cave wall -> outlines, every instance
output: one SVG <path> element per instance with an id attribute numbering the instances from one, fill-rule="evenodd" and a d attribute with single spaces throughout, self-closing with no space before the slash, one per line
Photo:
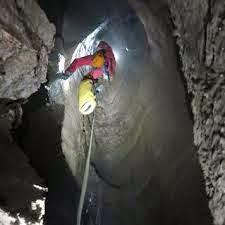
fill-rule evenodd
<path id="1" fill-rule="evenodd" d="M 44 180 L 48 188 L 48 192 L 46 195 L 46 209 L 45 213 L 44 224 L 52 225 L 71 224 L 75 224 L 76 218 L 76 209 L 80 193 L 76 182 L 66 162 L 62 153 L 61 142 L 61 137 L 62 121 L 64 117 L 64 107 L 57 105 L 53 105 L 47 104 L 47 91 L 43 86 L 38 92 L 31 96 L 28 103 L 23 106 L 24 113 L 22 126 L 17 130 L 21 145 L 22 145 L 25 152 L 31 160 L 34 167 L 39 173 Z"/>
<path id="2" fill-rule="evenodd" d="M 34 0 L 29 0 L 21 1 L 11 0 L 7 1 L 1 0 L 0 3 L 0 163 L 1 167 L 0 176 L 1 180 L 0 189 L 0 209 L 1 207 L 0 223 L 4 224 L 37 223 L 41 224 L 43 222 L 44 196 L 45 189 L 41 189 L 43 182 L 36 170 L 31 166 L 30 159 L 24 154 L 22 149 L 17 142 L 15 136 L 15 130 L 21 124 L 22 120 L 23 111 L 21 106 L 31 94 L 37 91 L 42 83 L 46 82 L 46 76 L 48 64 L 48 55 L 54 44 L 55 27 L 48 20 L 45 14 Z"/>
<path id="3" fill-rule="evenodd" d="M 1 178 L 0 187 L 0 224 L 8 225 L 9 224 L 18 224 L 19 219 L 24 218 L 26 222 L 35 223 L 35 222 L 40 223 L 43 219 L 43 212 L 40 211 L 40 208 L 34 208 L 33 204 L 37 201 L 44 202 L 44 194 L 43 190 L 36 189 L 34 185 L 38 185 L 40 188 L 43 184 L 43 180 L 39 176 L 35 170 L 31 167 L 30 162 L 26 155 L 22 151 L 13 138 L 12 134 L 12 130 L 20 119 L 21 113 L 22 112 L 20 104 L 14 103 L 10 103 L 5 102 L 5 104 L 1 103 L 0 106 L 0 180 Z M 37 204 L 41 207 L 43 205 Z"/>
<path id="4" fill-rule="evenodd" d="M 48 54 L 51 50 L 53 46 L 53 37 L 55 33 L 55 28 L 53 24 L 50 24 L 44 12 L 41 10 L 36 1 L 32 0 L 24 1 L 26 0 L 11 0 L 7 1 L 1 0 L 0 3 L 0 60 L 0 97 L 13 99 L 26 98 L 36 91 L 40 86 L 40 84 L 46 82 L 46 77 L 48 62 Z"/>
<path id="5" fill-rule="evenodd" d="M 194 118 L 194 142 L 197 147 L 198 156 L 205 179 L 206 191 L 209 198 L 209 207 L 214 218 L 215 225 L 221 225 L 225 223 L 225 170 L 225 166 L 224 154 L 225 144 L 224 133 L 225 129 L 224 124 L 225 110 L 224 106 L 225 90 L 225 22 L 225 2 L 222 0 L 209 1 L 199 0 L 186 0 L 184 1 L 176 0 L 174 1 L 168 1 L 171 14 L 171 18 L 174 24 L 174 32 L 179 48 L 179 53 L 182 64 L 182 69 L 187 85 L 187 91 L 191 100 L 191 105 Z"/>

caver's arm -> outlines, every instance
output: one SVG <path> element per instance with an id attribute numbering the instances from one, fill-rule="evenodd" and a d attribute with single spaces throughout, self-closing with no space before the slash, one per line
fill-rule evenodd
<path id="1" fill-rule="evenodd" d="M 91 67 L 92 63 L 92 60 L 93 56 L 91 55 L 90 55 L 83 57 L 74 59 L 74 60 L 66 70 L 65 73 L 67 74 L 68 72 L 71 73 L 75 72 L 77 69 L 83 66 L 90 65 Z"/>

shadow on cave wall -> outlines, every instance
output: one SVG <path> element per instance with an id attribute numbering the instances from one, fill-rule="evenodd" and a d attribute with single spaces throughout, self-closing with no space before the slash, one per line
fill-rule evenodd
<path id="1" fill-rule="evenodd" d="M 62 106 L 56 105 L 48 105 L 47 102 L 48 97 L 46 89 L 42 86 L 37 93 L 34 94 L 29 98 L 28 103 L 23 106 L 24 113 L 22 126 L 17 129 L 17 138 L 22 148 L 29 158 L 30 158 L 32 166 L 37 170 L 39 174 L 45 181 L 48 188 L 46 203 L 46 208 L 45 223 L 54 225 L 59 224 L 75 224 L 76 206 L 79 196 L 79 189 L 64 159 L 61 148 L 61 126 L 64 110 Z"/>

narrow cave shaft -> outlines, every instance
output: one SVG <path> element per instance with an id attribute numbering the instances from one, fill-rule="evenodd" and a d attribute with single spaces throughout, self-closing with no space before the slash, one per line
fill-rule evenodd
<path id="1" fill-rule="evenodd" d="M 96 6 L 84 16 L 72 12 L 76 5 L 78 11 L 82 10 L 87 2 L 77 4 L 68 0 L 68 10 L 65 11 L 62 35 L 67 47 L 77 38 L 83 44 L 76 46 L 76 58 L 94 52 L 98 40 L 106 40 L 112 47 L 117 59 L 117 69 L 115 78 L 111 84 L 106 84 L 104 90 L 98 97 L 98 105 L 96 109 L 95 144 L 92 159 L 95 169 L 90 178 L 88 192 L 103 196 L 101 206 L 103 223 L 115 224 L 122 223 L 143 224 L 150 221 L 160 224 L 165 224 L 169 222 L 176 224 L 186 224 L 211 223 L 200 169 L 193 144 L 192 131 L 192 123 L 185 100 L 185 92 L 177 62 L 177 55 L 174 40 L 171 34 L 168 11 L 163 3 L 159 3 L 160 6 L 151 5 L 151 9 L 137 1 L 130 1 L 131 5 L 124 1 L 117 3 L 102 3 L 95 1 Z M 92 117 L 82 117 L 79 113 L 76 99 L 78 86 L 80 81 L 79 75 L 82 71 L 74 74 L 67 82 L 64 92 L 65 115 L 62 130 L 62 146 L 65 157 L 75 177 L 81 184 L 84 166 L 86 146 L 90 133 L 90 121 Z M 107 15 L 95 16 L 99 11 L 97 4 L 108 9 Z M 91 33 L 105 21 L 105 26 L 96 33 Z M 114 190 L 106 181 L 120 188 Z"/>
<path id="2" fill-rule="evenodd" d="M 78 93 L 80 82 L 90 69 L 89 66 L 78 69 L 66 80 L 55 78 L 61 72 L 69 66 L 73 59 L 93 54 L 102 40 L 108 43 L 113 50 L 116 61 L 116 73 L 111 82 L 99 79 L 98 83 L 103 85 L 102 91 L 97 94 L 97 102 L 89 176 L 82 216 L 82 225 L 97 224 L 116 225 L 120 224 L 141 225 L 153 224 L 158 225 L 187 225 L 212 224 L 211 211 L 215 225 L 224 225 L 223 186 L 224 169 L 223 165 L 224 129 L 223 120 L 224 110 L 222 98 L 224 79 L 223 57 L 210 56 L 210 37 L 218 48 L 218 55 L 223 55 L 218 46 L 225 43 L 216 40 L 217 35 L 224 35 L 224 17 L 225 5 L 218 7 L 220 0 L 213 4 L 199 0 L 181 1 L 157 0 L 84 0 L 80 1 L 68 0 L 32 0 L 22 1 L 10 0 L 6 2 L 0 0 L 4 13 L 0 11 L 0 99 L 0 138 L 1 178 L 6 180 L 5 184 L 0 184 L 0 215 L 10 211 L 14 224 L 23 223 L 23 218 L 28 219 L 24 223 L 33 224 L 61 225 L 74 225 L 76 221 L 77 208 L 80 196 L 91 132 L 93 114 L 85 116 L 79 112 L 78 101 Z M 46 197 L 45 217 L 41 218 L 37 209 L 33 210 L 30 203 Z M 218 25 L 218 32 L 211 34 L 209 28 Z M 48 187 L 46 194 L 36 187 Z M 213 14 L 217 15 L 218 20 L 213 20 Z M 11 166 L 18 161 L 18 167 Z M 196 8 L 200 13 L 196 17 Z M 217 101 L 212 101 L 216 95 Z"/>

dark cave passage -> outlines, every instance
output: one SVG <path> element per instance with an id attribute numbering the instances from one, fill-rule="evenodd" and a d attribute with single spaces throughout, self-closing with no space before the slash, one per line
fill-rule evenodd
<path id="1" fill-rule="evenodd" d="M 46 205 L 45 224 L 74 224 L 76 220 L 74 216 L 76 213 L 76 207 L 79 196 L 80 190 L 73 176 L 64 159 L 61 148 L 61 125 L 64 111 L 63 107 L 59 105 L 49 106 L 45 105 L 48 101 L 48 95 L 46 90 L 43 85 L 39 91 L 31 96 L 27 104 L 24 105 L 23 110 L 24 111 L 23 118 L 23 124 L 16 130 L 18 142 L 26 154 L 31 160 L 31 164 L 38 172 L 45 182 L 44 184 L 48 187 Z"/>
<path id="2" fill-rule="evenodd" d="M 177 55 L 169 22 L 169 13 L 163 1 L 144 1 L 139 5 L 132 1 L 105 1 L 95 0 L 91 2 L 87 0 L 79 1 L 66 0 L 62 1 L 40 0 L 39 2 L 51 21 L 56 25 L 56 37 L 60 40 L 53 53 L 63 52 L 69 61 L 74 50 L 82 41 L 104 22 L 107 22 L 105 27 L 96 34 L 91 42 L 87 39 L 83 43 L 84 49 L 79 52 L 79 56 L 88 54 L 95 49 L 95 42 L 99 40 L 105 40 L 111 45 L 117 56 L 117 69 L 115 78 L 112 83 L 105 85 L 104 93 L 99 96 L 96 112 L 96 124 L 94 134 L 94 149 L 92 157 L 92 162 L 97 168 L 92 167 L 88 187 L 88 196 L 95 196 L 87 199 L 86 204 L 88 200 L 96 198 L 96 202 L 89 208 L 91 217 L 96 217 L 97 211 L 100 210 L 101 224 L 125 224 L 138 225 L 153 224 L 164 225 L 169 224 L 184 225 L 211 224 L 211 219 L 204 187 L 204 183 L 193 142 L 192 131 L 192 124 L 185 98 L 185 92 L 177 62 Z M 86 153 L 86 141 L 90 136 L 90 117 L 84 117 L 79 114 L 77 107 L 77 99 L 78 75 L 76 72 L 68 83 L 69 88 L 65 92 L 64 105 L 50 104 L 46 100 L 48 93 L 43 87 L 29 99 L 28 103 L 24 105 L 23 124 L 17 131 L 19 141 L 25 152 L 31 160 L 32 165 L 45 180 L 49 189 L 47 197 L 45 224 L 75 224 L 76 218 L 76 207 L 78 203 Z M 49 63 L 56 66 L 53 55 Z M 114 189 L 109 183 L 120 186 Z M 91 224 L 86 217 L 86 224 Z"/>

